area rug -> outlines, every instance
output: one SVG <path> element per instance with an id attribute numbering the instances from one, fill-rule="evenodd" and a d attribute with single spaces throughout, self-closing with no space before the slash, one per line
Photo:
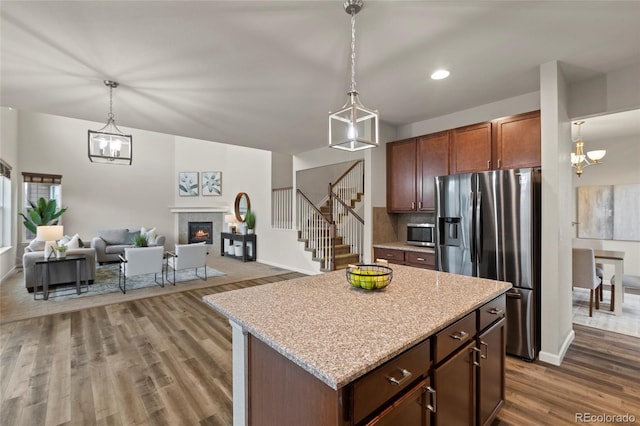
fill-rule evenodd
<path id="1" fill-rule="evenodd" d="M 593 309 L 593 316 L 589 318 L 589 290 L 581 288 L 573 288 L 573 323 L 603 330 L 611 331 L 636 337 L 640 337 L 640 295 L 625 293 L 624 302 L 622 306 L 622 316 L 615 316 L 610 310 L 610 291 L 604 290 L 604 301 L 600 302 L 600 309 Z"/>
<path id="2" fill-rule="evenodd" d="M 96 275 L 94 283 L 89 285 L 88 293 L 85 289 L 84 283 L 81 283 L 83 294 L 77 295 L 75 285 L 71 286 L 57 287 L 49 296 L 49 300 L 63 301 L 73 298 L 103 294 L 121 291 L 118 285 L 118 273 L 119 263 L 115 263 L 96 266 Z M 127 293 L 139 289 L 155 286 L 159 286 L 154 279 L 154 274 L 145 274 L 127 278 L 126 287 Z M 202 280 L 196 274 L 195 268 L 176 271 L 175 277 L 176 283 L 191 281 L 196 280 Z M 224 276 L 225 274 L 213 268 L 207 266 L 206 274 L 207 278 L 218 276 Z M 205 272 L 203 268 L 198 268 L 198 275 L 203 276 Z M 170 270 L 169 275 L 173 281 L 173 270 Z M 162 281 L 159 273 L 157 277 L 158 282 Z M 165 280 L 164 285 L 173 285 Z"/>

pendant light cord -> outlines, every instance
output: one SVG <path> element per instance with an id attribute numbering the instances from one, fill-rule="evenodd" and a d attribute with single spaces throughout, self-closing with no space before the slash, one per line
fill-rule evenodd
<path id="1" fill-rule="evenodd" d="M 109 85 L 110 93 L 110 102 L 108 118 L 111 121 L 113 121 L 113 117 L 112 106 L 113 105 L 112 96 L 113 86 L 111 85 Z"/>
<path id="2" fill-rule="evenodd" d="M 353 9 L 351 12 L 351 92 L 356 93 L 355 67 L 355 39 L 356 35 L 355 30 L 355 12 Z"/>

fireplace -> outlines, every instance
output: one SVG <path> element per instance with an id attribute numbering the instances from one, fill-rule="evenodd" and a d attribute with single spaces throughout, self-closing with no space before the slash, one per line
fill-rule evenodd
<path id="1" fill-rule="evenodd" d="M 213 244 L 213 240 L 212 236 L 213 232 L 213 226 L 212 222 L 188 222 L 188 244 L 195 243 L 204 242 L 209 245 Z"/>

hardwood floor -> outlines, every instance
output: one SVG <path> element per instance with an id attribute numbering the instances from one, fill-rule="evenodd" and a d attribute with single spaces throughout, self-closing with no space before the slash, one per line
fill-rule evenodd
<path id="1" fill-rule="evenodd" d="M 299 273 L 285 273 L 280 275 L 101 306 L 7 323 L 0 326 L 0 425 L 21 425 L 231 425 L 231 333 L 227 320 L 200 302 L 203 295 L 299 277 Z M 493 425 L 575 424 L 575 413 L 608 414 L 632 414 L 640 423 L 640 339 L 576 325 L 576 338 L 560 368 L 539 362 L 529 363 L 509 357 L 507 365 L 507 402 Z"/>

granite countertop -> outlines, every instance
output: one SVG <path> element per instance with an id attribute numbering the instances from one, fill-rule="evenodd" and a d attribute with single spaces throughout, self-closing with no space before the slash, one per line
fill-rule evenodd
<path id="1" fill-rule="evenodd" d="M 435 253 L 435 248 L 431 247 L 418 246 L 410 245 L 405 242 L 388 242 L 386 243 L 374 244 L 373 247 L 376 248 L 398 249 L 412 251 L 416 252 Z"/>
<path id="2" fill-rule="evenodd" d="M 509 283 L 397 265 L 393 265 L 393 280 L 385 290 L 372 292 L 351 287 L 346 279 L 344 270 L 205 296 L 204 302 L 334 389 L 338 389 L 349 383 L 431 335 L 510 288 Z"/>

